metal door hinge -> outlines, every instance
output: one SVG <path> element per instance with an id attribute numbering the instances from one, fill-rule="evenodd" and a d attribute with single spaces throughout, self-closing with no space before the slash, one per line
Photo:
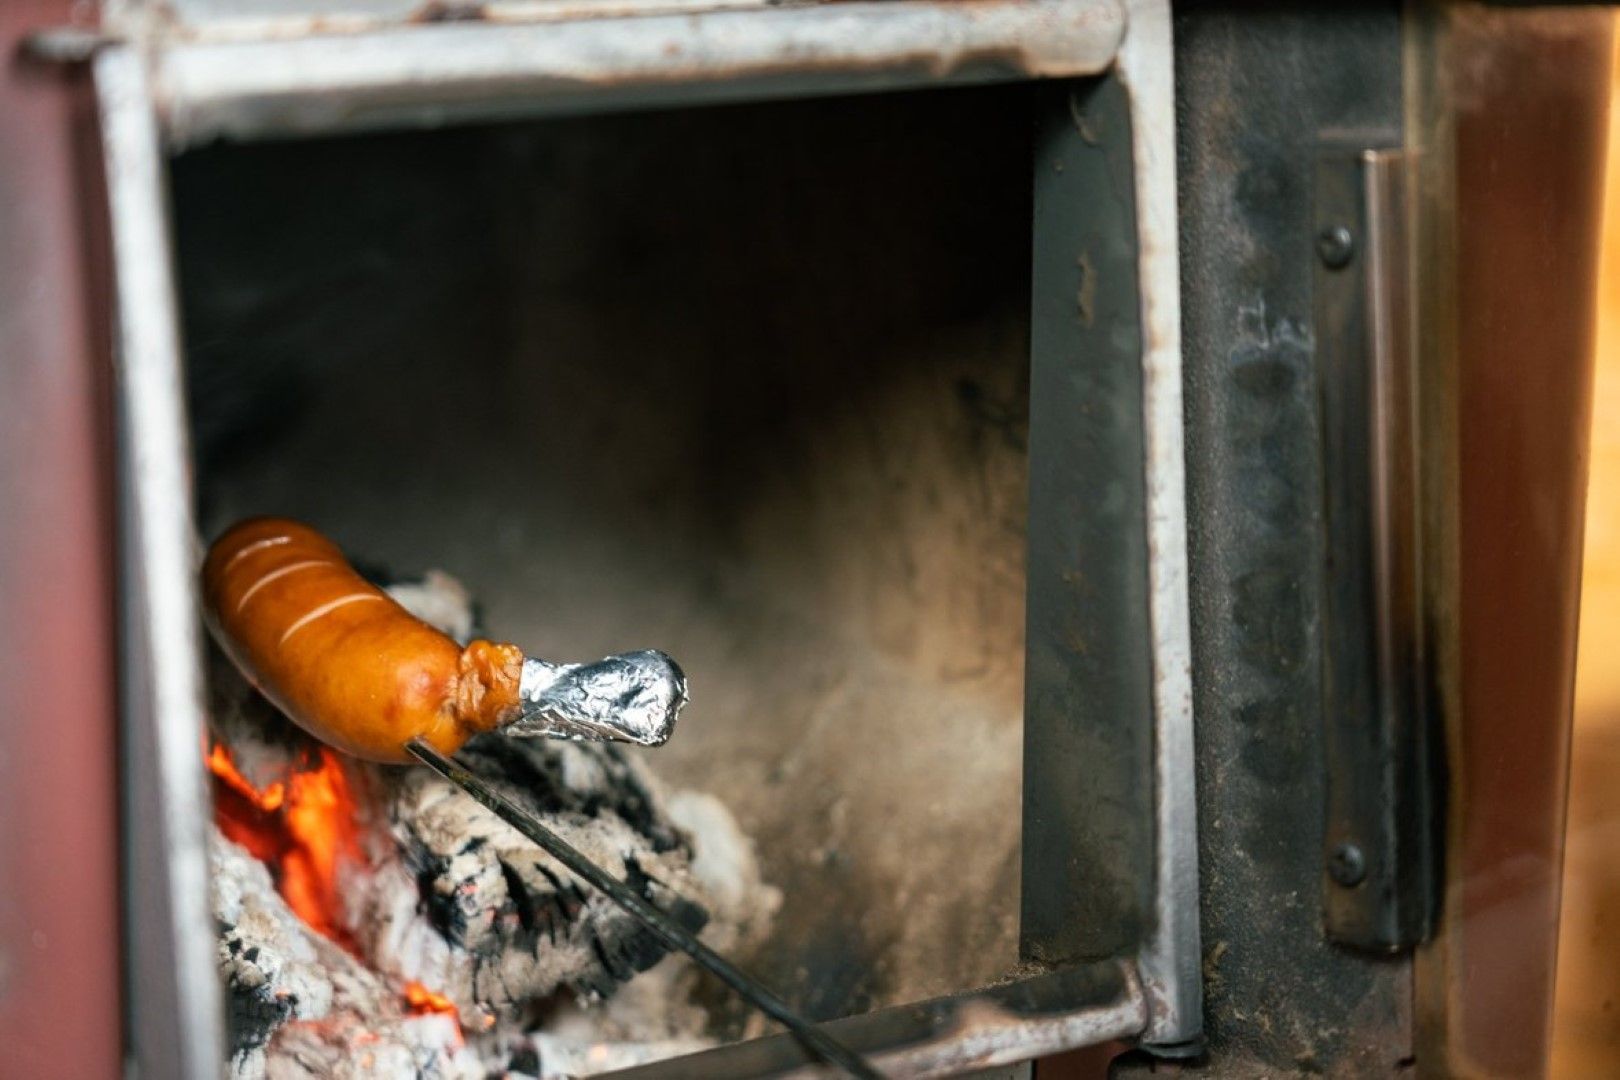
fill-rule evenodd
<path id="1" fill-rule="evenodd" d="M 1407 213 L 1409 155 L 1401 150 L 1338 148 L 1324 150 L 1317 166 L 1314 301 L 1321 406 L 1324 513 L 1326 533 L 1323 621 L 1324 748 L 1326 805 L 1322 878 L 1326 934 L 1340 944 L 1390 953 L 1426 939 L 1432 927 L 1437 871 L 1422 631 L 1417 424 Z"/>

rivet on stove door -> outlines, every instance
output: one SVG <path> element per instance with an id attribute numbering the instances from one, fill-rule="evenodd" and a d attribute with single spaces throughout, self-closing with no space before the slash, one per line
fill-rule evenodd
<path id="1" fill-rule="evenodd" d="M 1356 253 L 1356 239 L 1344 225 L 1329 225 L 1317 235 L 1317 254 L 1322 257 L 1322 265 L 1331 270 L 1342 270 L 1349 265 L 1349 261 Z"/>
<path id="2" fill-rule="evenodd" d="M 1341 225 L 1327 226 L 1318 234 L 1316 244 L 1317 251 L 1324 265 L 1332 269 L 1341 269 L 1347 266 L 1353 257 L 1355 245 L 1353 235 L 1348 227 Z"/>
<path id="3" fill-rule="evenodd" d="M 1365 857 L 1360 847 L 1353 843 L 1346 842 L 1339 845 L 1334 851 L 1329 861 L 1329 873 L 1335 883 L 1346 888 L 1353 887 L 1359 884 L 1365 879 L 1366 873 Z"/>

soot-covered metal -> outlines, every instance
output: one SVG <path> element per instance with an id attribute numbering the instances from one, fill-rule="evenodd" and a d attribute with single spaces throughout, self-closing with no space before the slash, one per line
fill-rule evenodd
<path id="1" fill-rule="evenodd" d="M 1383 145 L 1399 143 L 1401 119 L 1401 14 L 1393 3 L 1327 11 L 1318 5 L 1200 3 L 1178 7 L 1176 28 L 1188 450 L 1189 542 L 1199 753 L 1200 847 L 1206 1022 L 1212 1072 L 1310 1071 L 1339 1076 L 1396 1072 L 1411 1053 L 1409 965 L 1404 959 L 1367 958 L 1332 946 L 1322 931 L 1324 796 L 1322 729 L 1323 537 L 1320 442 L 1311 280 L 1318 257 L 1312 188 L 1323 134 L 1359 130 Z"/>

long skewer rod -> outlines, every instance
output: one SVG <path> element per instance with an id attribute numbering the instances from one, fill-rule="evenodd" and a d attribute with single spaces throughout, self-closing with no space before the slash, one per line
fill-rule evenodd
<path id="1" fill-rule="evenodd" d="M 472 772 L 419 739 L 411 739 L 405 746 L 415 757 L 509 823 L 576 875 L 596 888 L 640 922 L 666 946 L 682 952 L 733 989 L 740 997 L 788 1029 L 809 1053 L 861 1080 L 883 1080 L 882 1075 L 854 1051 L 802 1018 L 770 990 L 703 944 L 697 937 L 618 878 L 608 873 L 544 824 L 497 792 Z"/>

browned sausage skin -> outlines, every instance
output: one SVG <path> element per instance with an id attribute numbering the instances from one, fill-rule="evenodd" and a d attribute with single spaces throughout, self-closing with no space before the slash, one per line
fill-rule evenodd
<path id="1" fill-rule="evenodd" d="M 307 526 L 285 519 L 256 517 L 232 527 L 210 548 L 202 573 L 207 622 L 219 645 L 277 707 L 317 738 L 358 757 L 394 764 L 412 761 L 403 744 L 419 735 L 444 754 L 454 753 L 469 736 L 505 724 L 519 713 L 519 684 L 524 656 L 515 646 L 475 640 L 463 650 L 447 636 L 418 619 L 351 569 L 336 545 Z"/>

